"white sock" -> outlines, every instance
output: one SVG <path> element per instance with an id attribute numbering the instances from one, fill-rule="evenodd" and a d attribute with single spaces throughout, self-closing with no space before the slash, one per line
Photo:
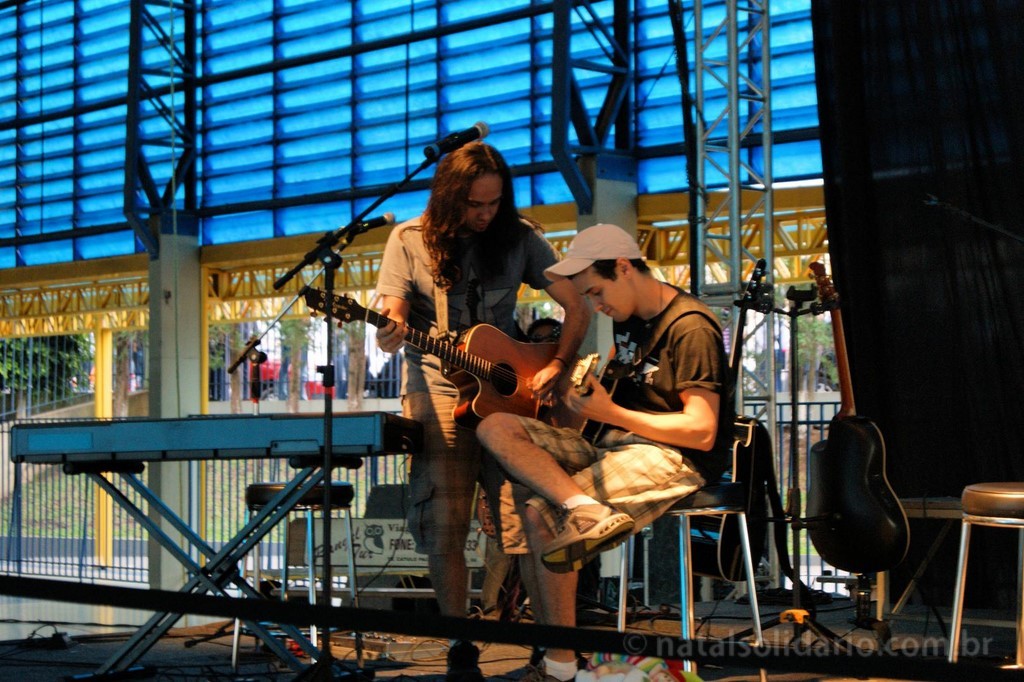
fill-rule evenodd
<path id="1" fill-rule="evenodd" d="M 579 506 L 587 504 L 600 504 L 600 502 L 589 495 L 581 494 L 576 494 L 564 501 L 563 505 L 568 509 L 572 509 Z"/>
<path id="2" fill-rule="evenodd" d="M 544 661 L 544 670 L 545 674 L 566 682 L 575 678 L 577 671 L 577 667 L 575 661 L 557 661 L 545 656 Z"/>

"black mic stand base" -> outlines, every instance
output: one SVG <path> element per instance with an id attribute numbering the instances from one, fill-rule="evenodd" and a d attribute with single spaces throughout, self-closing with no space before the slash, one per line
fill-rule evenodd
<path id="1" fill-rule="evenodd" d="M 851 649 L 851 645 L 840 636 L 814 619 L 807 610 L 796 608 L 784 610 L 779 615 L 761 622 L 762 634 L 775 627 L 784 625 L 794 627 L 794 635 L 785 646 L 791 646 L 799 648 L 804 634 L 808 632 L 827 644 L 837 653 L 848 653 Z M 754 634 L 754 628 L 748 628 L 723 639 L 728 642 L 740 641 Z M 767 641 L 764 646 L 771 646 Z"/>
<path id="2" fill-rule="evenodd" d="M 804 609 L 795 608 L 784 611 L 775 619 L 780 624 L 794 626 L 794 635 L 790 644 L 798 648 L 800 647 L 803 634 L 809 632 L 818 639 L 833 647 L 836 652 L 845 653 L 850 651 L 851 645 L 838 635 L 827 627 L 818 622 Z"/>
<path id="3" fill-rule="evenodd" d="M 789 644 L 797 646 L 804 632 L 810 632 L 818 638 L 832 645 L 839 652 L 849 652 L 854 646 L 815 619 L 811 611 L 796 606 L 782 612 L 777 616 L 762 622 L 761 627 L 763 632 L 780 625 L 790 625 L 794 627 L 794 636 Z M 877 619 L 871 616 L 871 603 L 870 599 L 871 583 L 867 575 L 858 574 L 856 578 L 856 589 L 852 590 L 856 614 L 848 622 L 856 628 L 871 631 L 881 649 L 887 649 L 892 636 L 891 628 L 888 621 Z M 738 641 L 750 636 L 755 632 L 752 627 L 728 636 L 725 641 Z M 805 589 L 805 596 L 812 591 Z"/>
<path id="4" fill-rule="evenodd" d="M 762 634 L 777 626 L 787 625 L 794 628 L 794 634 L 787 646 L 794 646 L 799 648 L 803 635 L 808 632 L 829 645 L 837 652 L 846 653 L 851 650 L 851 644 L 847 642 L 840 636 L 814 619 L 808 610 L 800 608 L 791 608 L 782 612 L 777 616 L 766 620 L 761 623 Z M 749 628 L 724 638 L 724 641 L 740 641 L 754 634 L 754 628 Z"/>

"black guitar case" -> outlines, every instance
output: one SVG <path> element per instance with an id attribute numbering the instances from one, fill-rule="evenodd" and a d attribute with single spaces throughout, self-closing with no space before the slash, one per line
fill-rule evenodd
<path id="1" fill-rule="evenodd" d="M 747 523 L 752 556 L 756 562 L 765 552 L 770 503 L 769 491 L 774 485 L 772 445 L 769 433 L 761 422 L 749 417 L 736 417 L 736 440 L 734 444 L 734 470 L 723 477 L 722 483 L 737 481 L 747 484 Z M 696 516 L 691 519 L 691 549 L 694 574 L 737 582 L 745 579 L 738 517 L 734 515 L 720 516 Z"/>
<path id="2" fill-rule="evenodd" d="M 746 484 L 747 509 L 747 523 L 752 555 L 755 562 L 764 554 L 770 502 L 768 496 L 769 490 L 774 484 L 772 445 L 769 433 L 757 419 L 740 416 L 736 419 L 732 470 L 724 475 L 721 483 L 740 482 Z M 736 582 L 745 579 L 738 519 L 736 515 L 718 516 L 695 516 L 691 521 L 691 548 L 694 574 Z M 762 258 L 757 263 L 742 296 L 735 304 L 740 312 L 729 365 L 730 380 L 738 386 L 746 312 L 750 308 L 759 307 L 761 281 L 767 264 Z"/>

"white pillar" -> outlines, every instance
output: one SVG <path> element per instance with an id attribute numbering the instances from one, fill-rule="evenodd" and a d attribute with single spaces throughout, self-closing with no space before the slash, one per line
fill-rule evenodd
<path id="1" fill-rule="evenodd" d="M 200 359 L 204 350 L 201 346 L 201 320 L 204 313 L 197 236 L 177 230 L 160 236 L 160 256 L 150 262 L 150 327 L 149 332 L 150 370 L 149 413 L 151 417 L 176 418 L 199 414 L 201 407 Z M 198 529 L 198 462 L 185 463 L 151 463 L 147 465 L 149 485 L 156 495 L 191 527 Z M 149 544 L 149 562 L 150 586 L 157 589 L 179 590 L 188 580 L 184 567 L 151 538 Z M 176 542 L 182 541 L 181 535 L 165 524 L 161 527 Z"/>

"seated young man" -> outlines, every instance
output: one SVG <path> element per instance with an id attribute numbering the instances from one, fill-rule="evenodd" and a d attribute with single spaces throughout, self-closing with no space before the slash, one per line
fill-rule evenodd
<path id="1" fill-rule="evenodd" d="M 594 431 L 559 428 L 531 419 L 508 414 L 491 414 L 478 426 L 478 438 L 512 477 L 535 492 L 522 511 L 528 544 L 538 584 L 530 602 L 540 624 L 575 626 L 577 570 L 588 561 L 650 523 L 676 501 L 721 475 L 729 465 L 734 414 L 733 395 L 720 326 L 710 309 L 693 296 L 656 279 L 645 264 L 635 239 L 618 226 L 603 224 L 582 230 L 571 243 L 565 259 L 544 271 L 550 279 L 569 278 L 577 292 L 597 310 L 613 319 L 614 351 L 602 382 L 590 374 L 581 390 L 570 389 L 562 399 L 575 413 L 604 426 L 591 441 L 582 434 Z M 547 650 L 542 667 L 533 669 L 527 678 L 567 680 L 576 675 L 575 656 L 571 650 Z M 617 378 L 611 391 L 605 385 L 612 374 Z"/>

